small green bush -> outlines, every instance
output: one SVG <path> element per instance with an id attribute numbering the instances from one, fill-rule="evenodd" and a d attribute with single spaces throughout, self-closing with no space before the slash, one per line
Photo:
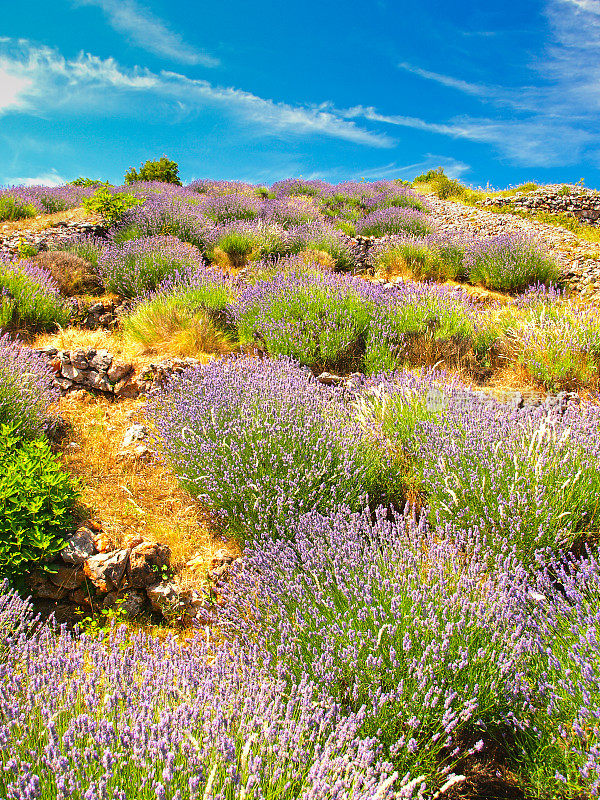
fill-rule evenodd
<path id="1" fill-rule="evenodd" d="M 176 162 L 168 159 L 165 155 L 158 160 L 149 160 L 141 166 L 139 172 L 133 167 L 125 174 L 125 183 L 130 184 L 142 181 L 147 182 L 157 181 L 179 185 L 181 185 L 181 181 L 178 174 L 178 166 Z"/>
<path id="2" fill-rule="evenodd" d="M 481 240 L 474 246 L 470 248 L 465 258 L 465 264 L 470 282 L 475 285 L 480 285 L 486 288 L 511 293 L 523 292 L 531 286 L 538 284 L 551 285 L 559 285 L 562 280 L 561 273 L 557 263 L 552 257 L 547 255 L 534 240 L 510 235 L 502 235 Z"/>
<path id="3" fill-rule="evenodd" d="M 107 187 L 112 185 L 107 181 L 103 181 L 99 179 L 94 179 L 79 177 L 68 184 L 69 185 L 88 188 L 95 187 L 107 186 Z"/>
<path id="4" fill-rule="evenodd" d="M 210 352 L 224 353 L 231 349 L 231 337 L 222 319 L 224 309 L 232 299 L 230 289 L 224 284 L 212 284 L 208 282 L 204 285 L 175 287 L 171 290 L 160 292 L 137 306 L 132 313 L 122 319 L 122 328 L 125 339 L 149 351 L 159 348 L 178 352 L 182 356 L 190 356 Z"/>
<path id="5" fill-rule="evenodd" d="M 100 214 L 105 221 L 112 224 L 120 219 L 126 211 L 135 206 L 143 204 L 144 200 L 125 193 L 113 193 L 106 187 L 100 187 L 91 198 L 83 198 L 82 202 L 83 206 L 87 211 Z"/>
<path id="6" fill-rule="evenodd" d="M 63 472 L 58 461 L 52 454 L 49 443 L 44 439 L 23 441 L 12 425 L 0 425 L 0 575 L 10 579 L 18 578 L 34 564 L 43 562 L 55 556 L 65 546 L 61 536 L 69 524 L 71 510 L 78 495 L 76 487 L 69 476 Z"/>
<path id="7" fill-rule="evenodd" d="M 0 197 L 0 222 L 17 220 L 34 217 L 38 212 L 34 205 L 25 202 L 9 196 Z"/>
<path id="8" fill-rule="evenodd" d="M 426 183 L 430 184 L 435 194 L 441 199 L 447 199 L 453 197 L 461 198 L 466 192 L 466 187 L 457 180 L 449 177 L 445 174 L 443 168 L 439 167 L 438 169 L 429 171 L 415 178 L 413 183 Z"/>

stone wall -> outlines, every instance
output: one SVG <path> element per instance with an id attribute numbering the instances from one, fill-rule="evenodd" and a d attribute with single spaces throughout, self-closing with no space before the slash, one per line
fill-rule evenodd
<path id="1" fill-rule="evenodd" d="M 181 373 L 188 368 L 197 366 L 201 363 L 193 358 L 165 360 L 157 364 L 150 364 L 137 372 L 131 363 L 119 361 L 108 351 L 90 348 L 65 351 L 51 346 L 33 351 L 46 357 L 54 373 L 54 384 L 64 393 L 78 389 L 84 389 L 119 398 L 134 398 L 162 385 L 170 377 Z"/>
<path id="2" fill-rule="evenodd" d="M 106 539 L 95 523 L 88 523 L 81 526 L 66 539 L 66 545 L 56 560 L 42 568 L 34 570 L 27 578 L 27 584 L 38 610 L 53 614 L 58 621 L 75 621 L 79 618 L 111 609 L 117 610 L 121 616 L 131 619 L 143 614 L 157 616 L 170 622 L 186 625 L 207 624 L 215 620 L 216 591 L 201 594 L 196 590 L 182 587 L 172 575 L 170 563 L 171 551 L 166 545 L 137 538 L 129 539 L 120 549 L 111 549 L 105 544 Z M 233 556 L 218 552 L 212 560 L 207 576 L 213 582 L 220 579 L 233 560 Z"/>
<path id="3" fill-rule="evenodd" d="M 531 212 L 567 213 L 583 222 L 593 225 L 600 225 L 600 193 L 576 187 L 570 187 L 570 193 L 564 193 L 560 187 L 544 187 L 533 192 L 519 193 L 510 197 L 492 197 L 482 201 L 482 205 L 488 207 L 492 206 Z"/>
<path id="4" fill-rule="evenodd" d="M 77 222 L 61 221 L 50 227 L 32 231 L 26 229 L 0 237 L 0 255 L 12 256 L 19 253 L 20 244 L 28 245 L 38 251 L 42 251 L 50 249 L 60 249 L 60 246 L 70 242 L 79 237 L 89 236 L 102 237 L 106 236 L 107 230 L 105 226 L 84 222 Z"/>

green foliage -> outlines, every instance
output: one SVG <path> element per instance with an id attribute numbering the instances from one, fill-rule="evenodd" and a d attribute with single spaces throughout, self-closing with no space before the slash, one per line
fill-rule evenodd
<path id="1" fill-rule="evenodd" d="M 440 167 L 435 170 L 430 170 L 414 179 L 414 183 L 426 183 L 430 185 L 437 196 L 442 199 L 447 199 L 452 197 L 461 198 L 465 193 L 466 187 L 457 180 L 449 178 L 444 172 L 443 168 Z"/>
<path id="2" fill-rule="evenodd" d="M 82 199 L 83 206 L 87 211 L 100 214 L 105 221 L 111 224 L 119 220 L 127 210 L 141 204 L 145 201 L 127 193 L 113 193 L 106 187 L 101 187 L 96 191 L 92 197 Z"/>
<path id="3" fill-rule="evenodd" d="M 0 197 L 0 222 L 17 220 L 34 217 L 38 212 L 34 206 L 10 196 Z"/>
<path id="4" fill-rule="evenodd" d="M 77 497 L 77 489 L 69 476 L 63 472 L 57 459 L 52 455 L 49 443 L 44 439 L 23 441 L 12 425 L 0 425 L 0 574 L 11 580 L 21 575 L 35 564 L 46 561 L 56 555 L 64 546 L 61 536 L 68 526 L 70 512 Z"/>
<path id="5" fill-rule="evenodd" d="M 176 162 L 168 159 L 165 155 L 158 160 L 149 160 L 141 166 L 139 172 L 133 167 L 125 174 L 125 183 L 130 184 L 142 181 L 147 182 L 157 181 L 180 185 L 181 183 L 178 172 L 178 166 Z"/>
<path id="6" fill-rule="evenodd" d="M 30 258 L 36 255 L 38 251 L 37 248 L 32 245 L 21 238 L 20 237 L 18 245 L 18 255 L 20 259 Z"/>
<path id="7" fill-rule="evenodd" d="M 99 179 L 94 179 L 79 177 L 76 180 L 70 181 L 68 185 L 70 185 L 87 188 L 91 187 L 112 186 L 108 181 L 103 181 Z"/>

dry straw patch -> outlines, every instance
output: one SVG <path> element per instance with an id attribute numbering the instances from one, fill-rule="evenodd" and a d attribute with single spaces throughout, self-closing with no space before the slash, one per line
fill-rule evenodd
<path id="1" fill-rule="evenodd" d="M 81 481 L 82 502 L 91 517 L 99 522 L 111 543 L 117 547 L 133 535 L 167 544 L 172 550 L 172 565 L 184 586 L 198 586 L 203 583 L 213 555 L 224 544 L 212 535 L 210 519 L 178 485 L 175 476 L 154 457 L 123 456 L 119 454 L 125 431 L 135 422 L 144 423 L 143 400 L 127 400 L 116 402 L 104 397 L 96 397 L 82 391 L 65 396 L 59 403 L 59 413 L 72 425 L 72 432 L 62 454 L 66 469 Z"/>

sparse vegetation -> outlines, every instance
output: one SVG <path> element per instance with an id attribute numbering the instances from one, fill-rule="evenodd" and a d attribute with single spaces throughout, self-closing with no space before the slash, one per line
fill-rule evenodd
<path id="1" fill-rule="evenodd" d="M 0 203 L 29 205 L 35 215 L 83 204 L 105 217 L 97 238 L 75 236 L 56 250 L 30 257 L 16 248 L 0 265 L 0 575 L 45 597 L 86 606 L 79 629 L 34 622 L 29 607 L 4 585 L 0 593 L 0 718 L 4 721 L 0 794 L 8 798 L 129 797 L 150 800 L 299 800 L 424 800 L 508 796 L 555 800 L 595 797 L 600 783 L 600 699 L 598 695 L 600 475 L 600 316 L 595 303 L 571 291 L 542 237 L 505 236 L 478 226 L 488 215 L 458 205 L 537 190 L 533 183 L 498 192 L 470 189 L 436 169 L 416 178 L 421 196 L 399 181 L 281 181 L 268 188 L 235 181 L 200 180 L 181 187 L 176 164 L 165 158 L 128 173 L 133 186 L 124 193 L 83 177 L 66 186 L 3 189 Z M 112 547 L 121 547 L 126 572 L 103 585 L 57 556 L 76 520 L 85 519 L 102 563 Z M 167 544 L 173 558 L 146 571 L 163 605 L 130 582 L 140 539 Z M 143 616 L 128 620 L 129 601 L 144 602 Z M 191 628 L 167 633 L 174 620 Z M 56 578 L 57 561 L 68 583 Z"/>

